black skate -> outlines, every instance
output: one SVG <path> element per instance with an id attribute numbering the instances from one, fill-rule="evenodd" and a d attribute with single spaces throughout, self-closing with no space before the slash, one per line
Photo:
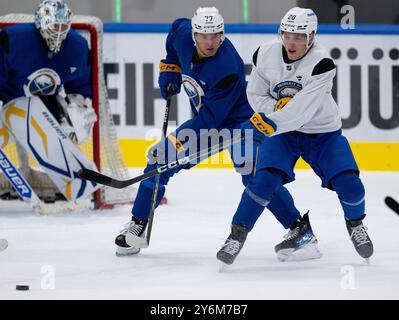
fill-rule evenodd
<path id="1" fill-rule="evenodd" d="M 144 238 L 145 234 L 145 230 L 147 225 L 147 221 L 137 219 L 133 217 L 131 222 L 129 222 L 116 238 L 115 241 L 116 247 L 117 245 L 116 254 L 118 256 L 124 256 L 136 254 L 140 253 L 140 248 L 135 247 L 133 246 L 129 246 L 126 242 L 126 235 L 128 232 L 140 237 Z"/>
<path id="2" fill-rule="evenodd" d="M 217 254 L 217 259 L 228 265 L 232 264 L 242 248 L 244 244 L 248 234 L 248 230 L 245 226 L 239 225 L 235 225 L 233 224 L 231 228 L 231 233 L 222 247 Z"/>
<path id="3" fill-rule="evenodd" d="M 353 244 L 356 250 L 361 257 L 366 259 L 367 262 L 369 262 L 368 258 L 372 256 L 373 252 L 373 245 L 366 231 L 368 229 L 363 225 L 362 220 L 349 220 L 345 219 L 347 229 Z"/>
<path id="4" fill-rule="evenodd" d="M 303 260 L 316 259 L 321 257 L 322 255 L 318 248 L 318 242 L 312 230 L 309 220 L 308 211 L 305 215 L 292 226 L 290 228 L 291 230 L 284 236 L 285 240 L 275 246 L 275 252 L 277 253 L 277 257 L 279 261 L 297 260 Z"/>

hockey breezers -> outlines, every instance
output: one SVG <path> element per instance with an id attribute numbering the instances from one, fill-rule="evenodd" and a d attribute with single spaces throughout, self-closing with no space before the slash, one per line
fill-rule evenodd
<path id="1" fill-rule="evenodd" d="M 222 142 L 207 149 L 201 150 L 197 152 L 177 160 L 164 165 L 162 165 L 155 169 L 133 178 L 126 180 L 118 180 L 95 171 L 88 169 L 84 168 L 78 171 L 79 177 L 86 180 L 94 182 L 111 187 L 120 189 L 137 183 L 152 177 L 156 175 L 170 170 L 180 165 L 184 165 L 204 156 L 208 155 L 209 153 L 213 154 L 241 141 L 242 137 L 240 134 L 229 141 L 225 143 Z"/>

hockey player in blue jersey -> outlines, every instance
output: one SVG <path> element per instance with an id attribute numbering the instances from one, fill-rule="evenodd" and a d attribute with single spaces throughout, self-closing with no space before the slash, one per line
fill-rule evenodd
<path id="1" fill-rule="evenodd" d="M 219 132 L 223 130 L 228 131 L 231 139 L 233 130 L 239 128 L 241 122 L 247 119 L 253 112 L 247 101 L 245 90 L 246 84 L 243 62 L 230 41 L 225 37 L 223 18 L 215 7 L 205 7 L 197 10 L 192 19 L 179 19 L 174 21 L 166 41 L 166 58 L 161 60 L 160 67 L 159 84 L 162 97 L 167 98 L 167 88 L 171 84 L 173 94 L 179 94 L 182 83 L 190 100 L 193 117 L 182 124 L 162 142 L 151 148 L 148 154 L 149 162 L 144 172 L 153 170 L 157 163 L 164 163 L 170 161 L 170 155 L 190 153 L 190 141 L 184 138 L 194 135 L 195 146 L 205 133 L 213 129 Z M 144 237 L 150 210 L 150 206 L 154 183 L 154 177 L 141 183 L 132 210 L 132 219 L 116 238 L 117 255 L 126 255 L 139 253 L 140 249 L 126 244 L 126 234 L 129 232 L 135 236 Z M 276 194 L 275 199 L 268 207 L 282 224 L 287 228 L 301 218 L 287 190 L 283 187 Z M 165 192 L 165 188 L 170 178 L 181 169 L 192 168 L 193 163 L 160 174 L 160 183 L 156 205 L 158 205 Z M 232 159 L 238 172 L 248 169 L 246 163 L 254 161 L 253 153 L 246 159 L 241 159 L 232 151 Z M 252 170 L 242 174 L 243 184 L 246 185 L 252 174 Z M 233 233 L 242 226 L 234 226 Z M 248 229 L 253 227 L 249 221 Z"/>
<path id="2" fill-rule="evenodd" d="M 44 104 L 43 108 L 47 108 L 73 142 L 80 143 L 87 139 L 96 120 L 96 116 L 91 104 L 92 92 L 90 53 L 87 42 L 79 33 L 71 28 L 71 12 L 67 4 L 60 0 L 45 0 L 39 4 L 34 16 L 34 23 L 22 23 L 4 27 L 0 32 L 0 104 L 4 114 L 8 104 L 22 97 L 28 97 L 33 104 Z M 78 127 L 70 116 L 72 113 L 77 114 L 86 120 L 85 126 Z M 7 192 L 2 186 L 2 193 Z M 5 128 L 0 128 L 3 133 Z M 30 181 L 34 185 L 35 181 Z"/>
<path id="3" fill-rule="evenodd" d="M 331 90 L 336 70 L 335 64 L 324 48 L 315 41 L 317 26 L 317 17 L 311 9 L 295 7 L 287 12 L 280 24 L 280 38 L 260 46 L 254 54 L 253 62 L 254 66 L 249 81 L 247 91 L 248 100 L 256 112 L 250 119 L 243 123 L 242 130 L 254 131 L 254 139 L 261 143 L 257 165 L 257 174 L 248 184 L 233 219 L 237 223 L 251 219 L 257 219 L 261 214 L 266 204 L 273 200 L 273 193 L 284 184 L 293 181 L 295 177 L 293 169 L 299 157 L 303 158 L 320 178 L 324 187 L 336 192 L 343 208 L 347 230 L 356 250 L 361 257 L 368 259 L 373 253 L 373 245 L 362 222 L 365 216 L 365 189 L 359 177 L 359 170 L 347 140 L 342 134 L 341 129 L 342 125 L 338 107 L 331 94 Z M 289 231 L 285 240 L 274 248 L 281 259 L 292 253 L 298 248 L 312 240 L 311 230 L 306 219 Z M 222 248 L 218 254 L 222 260 L 230 255 Z"/>

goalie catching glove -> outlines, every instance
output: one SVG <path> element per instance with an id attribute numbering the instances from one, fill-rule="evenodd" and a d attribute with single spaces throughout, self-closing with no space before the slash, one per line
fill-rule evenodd
<path id="1" fill-rule="evenodd" d="M 97 120 L 96 114 L 92 106 L 92 102 L 90 98 L 85 98 L 79 94 L 69 94 L 65 97 L 58 95 L 57 100 L 63 109 L 64 115 L 60 123 L 65 132 L 74 143 L 81 144 L 85 142 L 91 135 L 94 124 Z"/>

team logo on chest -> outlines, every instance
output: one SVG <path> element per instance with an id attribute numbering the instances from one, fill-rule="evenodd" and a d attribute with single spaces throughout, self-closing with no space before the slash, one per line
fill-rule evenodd
<path id="1" fill-rule="evenodd" d="M 273 88 L 273 92 L 275 92 L 278 98 L 276 99 L 280 99 L 284 97 L 292 97 L 303 88 L 301 84 L 297 82 L 293 81 L 283 81 L 276 84 Z"/>
<path id="2" fill-rule="evenodd" d="M 202 97 L 204 96 L 204 92 L 202 88 L 197 82 L 196 80 L 187 75 L 183 74 L 182 75 L 182 80 L 184 88 L 190 100 L 195 108 L 196 108 L 198 112 L 199 110 L 202 105 Z"/>
<path id="3" fill-rule="evenodd" d="M 61 80 L 58 74 L 54 70 L 47 68 L 43 68 L 34 72 L 28 76 L 27 81 L 24 85 L 24 92 L 26 96 L 36 96 L 51 95 L 55 94 L 58 86 L 61 85 Z"/>

